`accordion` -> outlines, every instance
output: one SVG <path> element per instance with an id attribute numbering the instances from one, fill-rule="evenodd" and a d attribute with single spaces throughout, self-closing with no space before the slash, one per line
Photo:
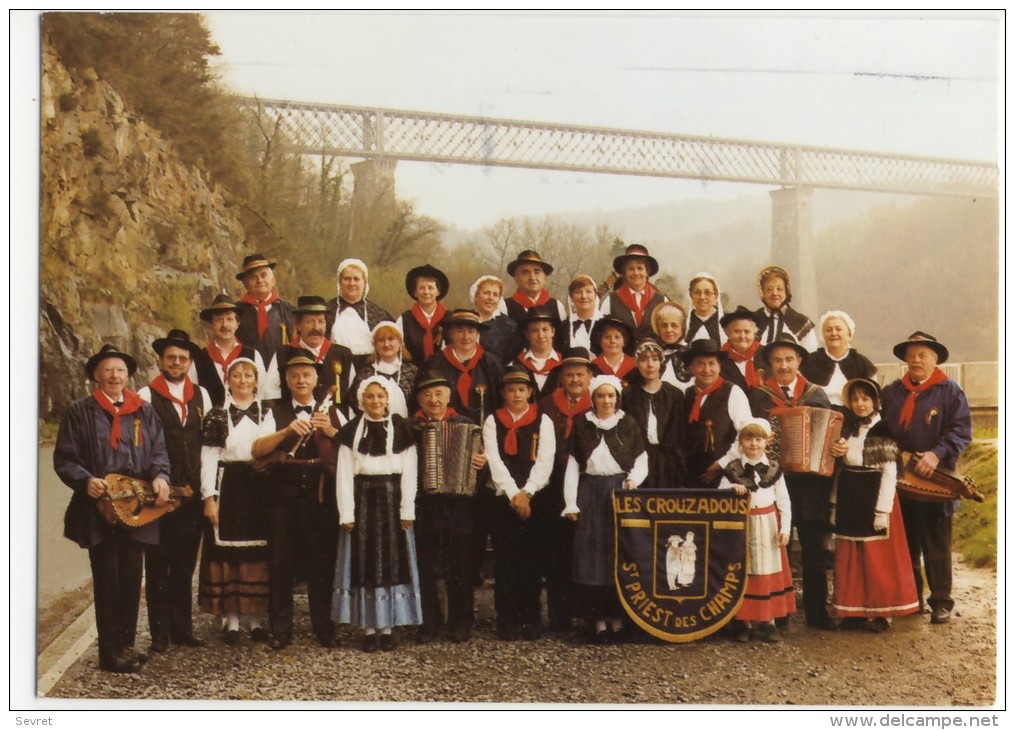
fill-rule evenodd
<path id="1" fill-rule="evenodd" d="M 422 426 L 421 446 L 423 461 L 421 488 L 424 493 L 469 496 L 475 495 L 478 472 L 472 467 L 472 460 L 482 449 L 482 429 L 477 425 L 439 421 L 428 422 Z"/>
<path id="2" fill-rule="evenodd" d="M 812 473 L 824 476 L 831 476 L 834 470 L 835 459 L 829 453 L 831 445 L 839 438 L 843 421 L 842 414 L 833 410 L 803 406 L 799 407 L 782 407 L 771 409 L 769 416 L 778 444 L 780 465 L 784 472 L 799 473 Z"/>

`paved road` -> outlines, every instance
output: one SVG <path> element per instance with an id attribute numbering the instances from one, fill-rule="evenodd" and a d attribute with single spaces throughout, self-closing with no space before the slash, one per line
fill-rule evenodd
<path id="1" fill-rule="evenodd" d="M 39 608 L 46 606 L 64 592 L 78 588 L 91 577 L 87 551 L 63 537 L 63 516 L 71 495 L 70 490 L 59 480 L 52 467 L 53 447 L 39 448 L 38 520 L 37 545 L 38 586 L 37 591 Z"/>

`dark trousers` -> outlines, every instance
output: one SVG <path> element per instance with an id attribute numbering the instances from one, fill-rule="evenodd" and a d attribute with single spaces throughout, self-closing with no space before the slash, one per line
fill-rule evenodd
<path id="1" fill-rule="evenodd" d="M 951 551 L 953 506 L 947 502 L 923 502 L 901 497 L 900 504 L 917 591 L 922 606 L 924 602 L 924 583 L 921 571 L 921 561 L 930 591 L 929 603 L 932 608 L 940 607 L 950 610 L 955 606 L 951 597 L 952 579 L 952 558 Z"/>
<path id="2" fill-rule="evenodd" d="M 193 578 L 204 525 L 203 502 L 196 496 L 159 520 L 159 544 L 144 546 L 145 576 L 145 596 L 148 609 L 149 626 L 152 637 L 172 637 L 192 633 Z"/>
<path id="3" fill-rule="evenodd" d="M 88 549 L 93 579 L 93 590 L 100 657 L 105 661 L 112 660 L 121 650 L 133 648 L 140 602 L 143 565 L 144 545 L 134 540 L 122 529 L 114 529 L 105 532 L 102 542 Z"/>
<path id="4" fill-rule="evenodd" d="M 472 558 L 473 534 L 456 534 L 450 529 L 433 529 L 416 532 L 416 544 L 422 604 L 424 630 L 434 632 L 444 623 L 438 588 L 438 574 L 444 574 L 447 598 L 447 625 L 450 630 L 470 630 L 474 620 L 474 590 L 473 585 L 474 571 Z"/>
<path id="5" fill-rule="evenodd" d="M 810 625 L 827 621 L 828 615 L 826 605 L 828 597 L 828 587 L 825 557 L 825 544 L 829 531 L 828 513 L 829 509 L 830 479 L 808 474 L 786 474 L 785 478 L 791 501 L 792 519 L 801 548 L 803 599 L 806 620 Z"/>
<path id="6" fill-rule="evenodd" d="M 552 630 L 566 630 L 571 627 L 576 603 L 574 584 L 572 580 L 573 564 L 573 544 L 575 523 L 561 516 L 564 507 L 562 492 L 557 496 L 552 483 L 536 494 L 532 502 L 533 516 L 538 529 L 538 565 L 546 586 L 546 597 L 549 625 Z"/>
<path id="7" fill-rule="evenodd" d="M 323 504 L 318 501 L 318 488 L 316 483 L 311 487 L 301 489 L 298 494 L 287 496 L 279 493 L 271 503 L 271 517 L 272 521 L 270 571 L 270 622 L 272 634 L 281 638 L 291 638 L 293 627 L 293 583 L 295 574 L 303 576 L 307 584 L 310 619 L 314 635 L 320 637 L 334 635 L 334 624 L 331 618 L 331 606 L 338 537 L 338 520 L 336 507 L 326 499 Z"/>
<path id="8" fill-rule="evenodd" d="M 506 496 L 498 496 L 491 508 L 491 531 L 493 542 L 496 578 L 494 595 L 498 626 L 515 627 L 520 625 L 538 627 L 540 623 L 541 606 L 540 602 L 541 580 L 538 525 L 531 515 L 526 521 L 519 518 L 512 509 Z"/>

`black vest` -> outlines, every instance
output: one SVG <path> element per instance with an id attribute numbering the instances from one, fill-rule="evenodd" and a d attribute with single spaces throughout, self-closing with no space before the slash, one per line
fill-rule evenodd
<path id="1" fill-rule="evenodd" d="M 685 411 L 686 441 L 688 449 L 688 475 L 693 482 L 700 474 L 706 468 L 727 452 L 736 438 L 736 427 L 729 414 L 729 400 L 734 384 L 725 381 L 720 388 L 706 397 L 701 407 L 699 419 L 692 423 L 687 422 L 694 405 L 696 393 L 692 390 L 688 391 L 685 401 Z"/>
<path id="2" fill-rule="evenodd" d="M 151 404 L 162 423 L 166 445 L 170 461 L 172 481 L 175 486 L 189 485 L 194 492 L 196 498 L 200 498 L 201 456 L 201 440 L 202 420 L 204 415 L 201 394 L 199 388 L 195 386 L 194 396 L 187 406 L 186 420 L 181 424 L 179 416 L 173 403 L 150 387 Z"/>
<path id="3" fill-rule="evenodd" d="M 517 429 L 516 433 L 518 449 L 517 454 L 512 456 L 505 453 L 503 446 L 508 430 L 495 415 L 494 417 L 497 431 L 497 448 L 500 456 L 516 485 L 520 488 L 524 486 L 528 479 L 536 459 L 537 451 L 539 447 L 538 438 L 542 416 L 541 412 L 532 423 Z M 549 444 L 546 448 L 553 448 L 554 444 Z"/>
<path id="4" fill-rule="evenodd" d="M 633 417 L 626 415 L 618 421 L 614 428 L 604 431 L 583 415 L 575 418 L 569 449 L 577 461 L 580 471 L 584 472 L 591 454 L 601 441 L 604 440 L 611 455 L 625 473 L 630 473 L 636 459 L 645 449 L 645 443 L 640 428 Z"/>
<path id="5" fill-rule="evenodd" d="M 206 348 L 202 348 L 194 357 L 194 362 L 197 378 L 195 385 L 200 385 L 207 390 L 213 407 L 223 407 L 225 399 L 225 388 L 219 366 L 212 360 Z M 239 357 L 254 360 L 255 351 L 252 347 L 242 346 Z"/>
<path id="6" fill-rule="evenodd" d="M 405 348 L 409 351 L 412 363 L 421 369 L 426 361 L 424 354 L 424 346 L 426 334 L 424 329 L 418 322 L 410 309 L 402 313 L 401 317 Z M 432 330 L 433 352 L 438 353 L 444 348 L 443 327 L 436 321 Z"/>
<path id="7" fill-rule="evenodd" d="M 653 310 L 668 299 L 657 289 L 645 307 L 641 325 L 636 325 L 633 313 L 614 291 L 609 294 L 610 310 L 610 315 L 624 322 L 630 326 L 634 334 L 634 344 L 644 339 L 655 339 L 655 334 L 651 325 L 651 319 Z"/>

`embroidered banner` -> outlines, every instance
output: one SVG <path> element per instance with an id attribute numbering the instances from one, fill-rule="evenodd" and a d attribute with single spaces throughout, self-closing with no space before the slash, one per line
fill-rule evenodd
<path id="1" fill-rule="evenodd" d="M 631 619 L 646 632 L 669 642 L 690 642 L 712 634 L 732 619 L 742 603 L 746 590 L 749 501 L 747 496 L 738 496 L 731 491 L 708 489 L 679 490 L 639 489 L 613 492 L 616 542 L 615 579 L 621 602 Z"/>

